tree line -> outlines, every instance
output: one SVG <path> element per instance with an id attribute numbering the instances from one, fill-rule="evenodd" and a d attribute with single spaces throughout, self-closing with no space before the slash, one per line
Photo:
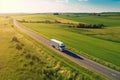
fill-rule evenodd
<path id="1" fill-rule="evenodd" d="M 18 22 L 25 23 L 50 23 L 48 24 L 53 23 L 63 23 L 57 20 L 52 21 L 48 20 L 38 21 L 29 21 L 22 19 L 24 20 L 17 20 Z"/>
<path id="2" fill-rule="evenodd" d="M 87 28 L 100 29 L 105 27 L 105 25 L 103 24 L 86 24 L 80 23 L 80 24 L 72 26 L 68 26 L 71 28 Z"/>

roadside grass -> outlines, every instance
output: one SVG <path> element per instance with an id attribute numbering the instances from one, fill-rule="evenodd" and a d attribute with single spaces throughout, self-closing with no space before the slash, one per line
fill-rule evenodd
<path id="1" fill-rule="evenodd" d="M 74 63 L 68 60 L 62 56 L 58 55 L 53 51 L 44 46 L 26 35 L 13 26 L 12 22 L 10 19 L 3 16 L 4 17 L 0 17 L 0 45 L 1 43 L 0 50 L 0 80 L 72 80 L 70 79 L 75 80 L 107 80 L 107 79 L 101 76 L 100 76 L 96 73 L 90 71 L 82 67 L 81 67 Z"/>
<path id="2" fill-rule="evenodd" d="M 67 49 L 71 50 L 75 52 L 85 56 L 93 60 L 105 65 L 114 69 L 120 71 L 120 66 L 119 62 L 120 58 L 119 51 L 120 44 L 119 43 L 119 27 L 108 27 L 104 29 L 77 29 L 69 28 L 67 27 L 71 24 L 65 24 L 59 23 L 61 24 L 53 23 L 55 24 L 33 23 L 23 23 L 21 24 L 25 26 L 29 29 L 34 31 L 38 34 L 48 39 L 54 38 L 62 41 L 67 45 Z M 36 16 L 33 16 L 32 20 L 34 20 L 35 18 L 36 21 L 42 19 L 40 18 L 36 18 Z M 24 17 L 20 16 L 15 17 L 20 20 L 20 19 L 24 19 Z M 114 20 L 117 20 L 120 18 L 116 18 L 116 16 L 110 16 L 110 18 L 115 18 Z M 58 16 L 49 15 L 48 15 L 49 17 L 51 16 L 50 21 L 51 19 L 51 18 L 55 18 Z M 31 18 L 31 15 L 26 16 L 25 20 L 26 18 L 28 21 L 32 19 L 27 19 L 27 17 Z M 100 17 L 101 21 L 103 21 L 104 19 L 102 20 L 102 16 L 101 19 Z M 108 19 L 109 17 L 109 16 L 107 17 Z M 42 16 L 44 15 L 39 15 Z M 88 16 L 83 16 L 86 17 Z M 91 15 L 90 17 L 92 18 Z M 99 20 L 99 17 L 97 17 L 98 18 Z M 105 22 L 108 24 L 106 21 Z M 91 35 L 94 34 L 96 35 Z M 43 16 L 42 18 L 44 18 Z M 49 18 L 47 19 L 49 20 Z M 72 23 L 71 21 L 70 23 Z M 75 18 L 76 20 L 76 17 Z M 81 34 L 78 34 L 79 33 Z"/>
<path id="3" fill-rule="evenodd" d="M 119 40 L 119 27 L 111 27 L 107 27 L 104 29 L 80 29 L 81 31 L 73 29 L 74 28 L 69 29 L 71 28 L 68 29 L 68 26 L 71 24 L 65 24 L 61 23 L 59 24 L 55 23 L 53 24 L 35 23 L 24 23 L 22 24 L 29 28 L 30 29 L 34 31 L 38 34 L 48 39 L 54 38 L 62 41 L 67 45 L 67 49 L 71 50 L 87 57 L 93 60 L 103 64 L 116 70 L 120 71 L 120 66 L 119 62 L 120 58 L 119 52 L 120 53 L 119 49 L 120 45 Z M 111 23 L 111 24 L 116 24 L 113 22 L 117 22 L 119 26 L 119 15 L 117 19 L 116 16 L 107 16 L 107 17 L 102 16 L 98 17 L 100 16 L 80 16 L 77 18 L 76 17 L 72 15 L 73 18 L 74 17 L 76 19 L 79 19 L 79 17 L 86 17 L 84 18 L 89 20 L 88 21 L 96 20 L 95 22 L 99 22 L 98 19 L 101 22 L 105 22 L 107 24 Z M 29 21 L 32 20 L 38 21 L 44 19 L 45 15 L 37 15 L 37 18 L 35 15 L 32 15 L 32 19 L 30 14 L 25 16 L 26 17 L 25 19 Z M 49 20 L 51 20 L 51 18 L 55 18 L 61 16 L 60 14 L 59 16 L 47 15 L 50 17 L 46 19 Z M 16 18 L 20 20 L 25 18 L 21 16 L 17 16 Z M 69 16 L 61 15 L 66 17 L 68 17 L 63 19 L 69 19 L 71 16 L 71 15 Z M 38 17 L 38 16 L 42 16 L 42 18 Z M 112 18 L 114 20 L 112 23 Z M 95 34 L 97 35 L 92 35 L 90 34 Z M 29 17 L 29 19 L 26 18 Z M 88 18 L 90 17 L 91 19 Z M 71 23 L 73 22 L 68 22 Z M 116 26 L 118 25 L 113 25 Z M 83 18 L 82 20 L 84 20 Z M 77 20 L 73 20 L 75 21 Z M 110 20 L 107 20 L 108 19 Z M 79 33 L 81 34 L 78 34 Z"/>
<path id="4" fill-rule="evenodd" d="M 119 65 L 120 66 L 119 62 L 120 56 L 119 52 L 120 54 L 119 47 L 120 49 L 120 44 L 115 42 L 103 40 L 101 39 L 91 37 L 80 34 L 78 34 L 74 32 L 69 31 L 63 28 L 63 27 L 67 25 L 65 24 L 48 24 L 50 25 L 46 24 L 29 23 L 25 23 L 21 24 L 27 27 L 27 28 L 32 30 L 38 34 L 48 39 L 54 38 L 64 42 L 65 43 L 67 48 L 73 51 L 74 49 L 74 51 L 83 55 L 86 55 L 88 57 L 92 56 L 91 58 L 96 61 L 103 64 L 108 66 L 114 69 L 119 70 L 120 70 L 120 69 Z"/>

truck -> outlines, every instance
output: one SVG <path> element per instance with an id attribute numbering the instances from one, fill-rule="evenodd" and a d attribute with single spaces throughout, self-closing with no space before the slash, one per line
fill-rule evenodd
<path id="1" fill-rule="evenodd" d="M 52 47 L 62 52 L 65 50 L 65 46 L 64 43 L 55 39 L 50 39 L 50 43 Z"/>

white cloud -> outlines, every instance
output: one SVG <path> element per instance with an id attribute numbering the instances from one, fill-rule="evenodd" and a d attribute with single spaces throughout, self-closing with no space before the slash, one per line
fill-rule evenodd
<path id="1" fill-rule="evenodd" d="M 56 0 L 56 2 L 63 3 L 68 3 L 70 1 L 68 0 Z"/>
<path id="2" fill-rule="evenodd" d="M 77 0 L 83 2 L 89 1 L 87 0 Z"/>
<path id="3" fill-rule="evenodd" d="M 86 5 L 82 4 L 82 1 L 85 2 L 89 1 L 90 0 L 78 0 L 81 1 L 79 5 L 72 4 L 70 3 L 69 5 L 70 0 L 29 0 L 29 3 L 28 0 L 0 0 L 0 13 L 9 13 L 20 12 L 33 13 L 37 12 L 36 13 L 42 12 L 40 13 L 45 12 L 101 12 L 110 11 L 110 12 L 114 11 L 118 12 L 116 11 L 120 12 L 119 6 L 118 8 L 109 9 L 100 7 L 97 7 L 93 5 L 88 4 Z"/>

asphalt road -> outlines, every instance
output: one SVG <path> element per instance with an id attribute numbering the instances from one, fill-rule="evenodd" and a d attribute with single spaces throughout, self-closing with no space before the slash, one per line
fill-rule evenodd
<path id="1" fill-rule="evenodd" d="M 114 70 L 102 65 L 91 60 L 84 57 L 71 52 L 67 50 L 63 52 L 61 52 L 57 50 L 50 46 L 50 44 L 49 40 L 47 40 L 44 38 L 40 36 L 29 30 L 23 26 L 20 26 L 14 18 L 13 21 L 13 22 L 15 26 L 28 35 L 39 42 L 53 50 L 59 54 L 67 58 L 76 63 L 85 67 L 86 68 L 96 72 L 104 76 L 105 76 L 111 80 L 120 80 L 120 72 Z"/>

